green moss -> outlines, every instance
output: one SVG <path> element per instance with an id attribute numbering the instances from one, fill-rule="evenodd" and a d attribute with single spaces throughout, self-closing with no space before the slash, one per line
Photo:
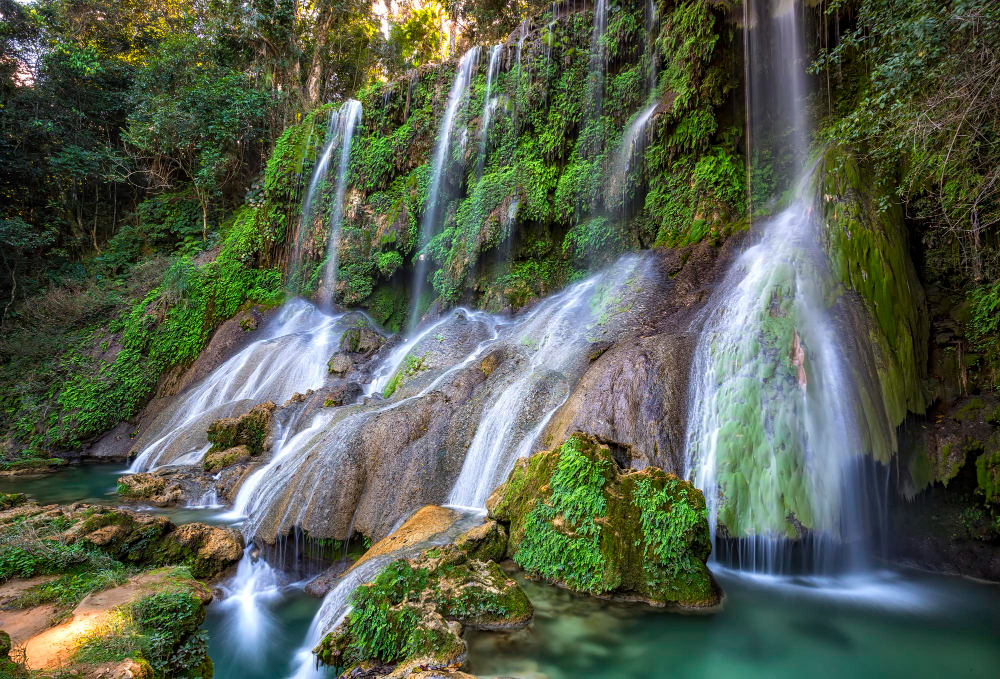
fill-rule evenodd
<path id="1" fill-rule="evenodd" d="M 426 369 L 426 354 L 419 356 L 408 354 L 404 359 L 403 363 L 389 381 L 383 391 L 383 397 L 387 398 L 391 397 L 402 383 L 418 374 Z"/>
<path id="2" fill-rule="evenodd" d="M 607 448 L 581 435 L 573 435 L 559 449 L 535 455 L 519 463 L 488 503 L 491 517 L 510 526 L 507 553 L 530 575 L 541 577 L 590 594 L 638 596 L 656 604 L 699 607 L 717 604 L 718 594 L 705 563 L 711 550 L 706 507 L 701 493 L 691 485 L 655 468 L 622 474 Z"/>
<path id="3" fill-rule="evenodd" d="M 24 493 L 0 493 L 0 511 L 4 511 L 18 506 L 25 503 L 28 499 Z"/>
<path id="4" fill-rule="evenodd" d="M 988 503 L 995 503 L 1000 502 L 1000 451 L 984 453 L 977 458 L 976 463 L 977 482 L 979 491 L 983 494 Z"/>

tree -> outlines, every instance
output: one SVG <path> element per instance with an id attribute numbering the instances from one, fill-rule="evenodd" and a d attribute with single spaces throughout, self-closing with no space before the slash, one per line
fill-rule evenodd
<path id="1" fill-rule="evenodd" d="M 191 36 L 175 36 L 164 41 L 147 66 L 138 74 L 133 95 L 134 108 L 128 119 L 125 141 L 134 149 L 153 188 L 164 189 L 182 182 L 190 182 L 201 207 L 203 220 L 203 240 L 207 239 L 209 203 L 243 171 L 247 150 L 261 144 L 271 95 L 256 88 L 246 75 L 230 67 L 215 62 L 210 47 L 203 38 Z"/>

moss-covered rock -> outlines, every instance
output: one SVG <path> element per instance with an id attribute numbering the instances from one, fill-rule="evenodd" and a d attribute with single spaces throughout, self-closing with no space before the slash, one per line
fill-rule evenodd
<path id="1" fill-rule="evenodd" d="M 7 679 L 25 679 L 29 676 L 27 670 L 22 666 L 16 663 L 10 656 L 12 648 L 11 638 L 7 632 L 0 630 L 0 678 Z"/>
<path id="2" fill-rule="evenodd" d="M 23 565 L 9 574 L 23 577 L 62 572 L 71 567 L 93 561 L 93 556 L 99 554 L 116 562 L 142 567 L 174 565 L 185 566 L 198 578 L 215 577 L 242 557 L 243 542 L 240 533 L 232 528 L 193 523 L 177 526 L 165 517 L 119 508 L 81 505 L 43 507 L 31 502 L 0 512 L 0 560 Z"/>
<path id="3" fill-rule="evenodd" d="M 238 417 L 221 419 L 214 422 L 207 428 L 208 440 L 213 444 L 209 452 L 225 451 L 238 446 L 246 446 L 250 455 L 255 456 L 266 450 L 270 447 L 271 424 L 272 416 L 276 406 L 273 402 L 269 401 L 255 406 L 248 412 Z"/>
<path id="4" fill-rule="evenodd" d="M 855 402 L 864 451 L 885 464 L 897 451 L 896 430 L 908 413 L 922 414 L 929 403 L 922 381 L 928 360 L 928 339 L 930 326 L 923 289 L 911 260 L 902 211 L 890 188 L 879 182 L 855 156 L 840 147 L 830 147 L 821 160 L 818 171 L 816 189 L 824 226 L 824 235 L 834 274 L 843 288 L 832 292 L 834 300 L 845 291 L 856 292 L 867 317 L 855 320 L 861 346 L 847 349 L 855 357 L 851 362 L 861 392 Z M 876 375 L 874 384 L 868 375 Z"/>
<path id="5" fill-rule="evenodd" d="M 471 529 L 457 538 L 454 544 L 456 548 L 473 559 L 485 561 L 501 561 L 505 556 L 507 540 L 507 533 L 504 527 L 496 521 L 488 520 L 481 525 Z"/>
<path id="6" fill-rule="evenodd" d="M 705 563 L 712 549 L 703 493 L 690 484 L 653 466 L 641 471 L 621 471 L 608 448 L 583 435 L 575 434 L 557 449 L 519 460 L 505 483 L 487 501 L 490 517 L 510 527 L 506 554 L 523 567 L 527 573 L 593 595 L 642 600 L 655 604 L 687 608 L 708 608 L 720 603 L 721 594 Z"/>
<path id="7" fill-rule="evenodd" d="M 182 499 L 183 492 L 179 484 L 168 482 L 167 478 L 156 473 L 139 473 L 118 477 L 116 492 L 122 499 L 132 501 L 139 501 L 162 507 L 174 505 Z"/>
<path id="8" fill-rule="evenodd" d="M 241 445 L 222 451 L 211 451 L 207 453 L 203 461 L 203 468 L 205 472 L 213 473 L 238 463 L 247 461 L 252 457 L 251 452 L 249 447 L 245 445 Z"/>
<path id="9" fill-rule="evenodd" d="M 1000 450 L 994 449 L 979 456 L 976 461 L 976 475 L 978 488 L 988 503 L 1000 503 Z"/>
<path id="10" fill-rule="evenodd" d="M 356 327 L 347 329 L 342 335 L 339 344 L 340 350 L 345 352 L 362 354 L 367 356 L 378 350 L 385 342 L 384 338 L 372 329 L 368 327 Z"/>
<path id="11" fill-rule="evenodd" d="M 371 677 L 403 677 L 416 668 L 433 670 L 462 665 L 466 656 L 465 644 L 461 636 L 463 628 L 498 630 L 516 629 L 528 625 L 533 614 L 531 603 L 517 584 L 494 562 L 470 558 L 466 551 L 453 545 L 427 550 L 415 559 L 394 561 L 384 568 L 373 582 L 359 587 L 352 596 L 352 609 L 343 622 L 323 639 L 314 651 L 320 662 L 336 667 L 343 677 L 360 671 Z M 496 534 L 495 528 L 485 532 Z"/>
<path id="12" fill-rule="evenodd" d="M 25 503 L 28 499 L 24 493 L 0 493 L 0 511 L 7 510 Z"/>
<path id="13" fill-rule="evenodd" d="M 12 476 L 33 474 L 54 471 L 60 468 L 66 464 L 66 460 L 59 458 L 22 458 L 11 461 L 7 461 L 0 463 L 0 475 Z"/>

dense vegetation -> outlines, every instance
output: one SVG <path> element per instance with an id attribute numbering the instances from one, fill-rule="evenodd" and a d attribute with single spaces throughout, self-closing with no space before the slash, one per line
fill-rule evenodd
<path id="1" fill-rule="evenodd" d="M 767 213 L 788 184 L 788 166 L 777 151 L 746 160 L 740 6 L 701 0 L 657 0 L 651 17 L 645 2 L 611 2 L 606 33 L 594 43 L 592 7 L 534 2 L 512 5 L 479 0 L 407 7 L 383 18 L 366 3 L 148 0 L 124 4 L 97 0 L 40 0 L 27 4 L 0 1 L 4 58 L 0 61 L 0 251 L 4 263 L 0 286 L 0 437 L 5 470 L 68 453 L 141 410 L 147 400 L 196 357 L 216 327 L 249 304 L 278 304 L 289 292 L 311 294 L 321 287 L 329 235 L 326 221 L 336 178 L 320 178 L 309 224 L 300 219 L 304 191 L 344 99 L 359 99 L 364 112 L 350 155 L 335 301 L 366 308 L 378 323 L 396 331 L 406 325 L 409 308 L 468 303 L 494 310 L 516 308 L 557 289 L 629 250 L 721 240 L 747 224 L 749 180 L 755 213 Z M 930 360 L 943 385 L 928 403 L 953 387 L 961 394 L 993 390 L 1000 372 L 998 260 L 998 103 L 1000 10 L 988 0 L 835 0 L 804 9 L 812 77 L 811 116 L 820 141 L 847 149 L 842 172 L 879 188 L 863 202 L 893 216 L 899 208 L 921 280 L 928 287 L 935 343 Z M 443 170 L 439 219 L 427 243 L 421 240 L 432 158 L 458 56 L 475 44 L 481 49 Z M 414 264 L 422 256 L 430 263 L 425 298 L 409 300 Z M 888 327 L 905 301 L 894 294 L 892 308 L 877 309 L 879 324 Z M 488 85 L 493 43 L 499 65 Z M 858 289 L 873 287 L 862 271 Z"/>

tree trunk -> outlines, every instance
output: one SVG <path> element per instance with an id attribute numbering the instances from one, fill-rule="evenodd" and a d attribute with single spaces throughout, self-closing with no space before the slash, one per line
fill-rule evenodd
<path id="1" fill-rule="evenodd" d="M 314 105 L 319 103 L 323 87 L 324 56 L 329 42 L 330 30 L 335 16 L 330 4 L 324 3 L 320 10 L 316 23 L 316 39 L 311 63 L 307 75 L 305 90 L 308 101 Z"/>
<path id="2" fill-rule="evenodd" d="M 201 200 L 201 205 L 203 217 L 203 242 L 207 241 L 207 203 L 206 199 Z"/>

